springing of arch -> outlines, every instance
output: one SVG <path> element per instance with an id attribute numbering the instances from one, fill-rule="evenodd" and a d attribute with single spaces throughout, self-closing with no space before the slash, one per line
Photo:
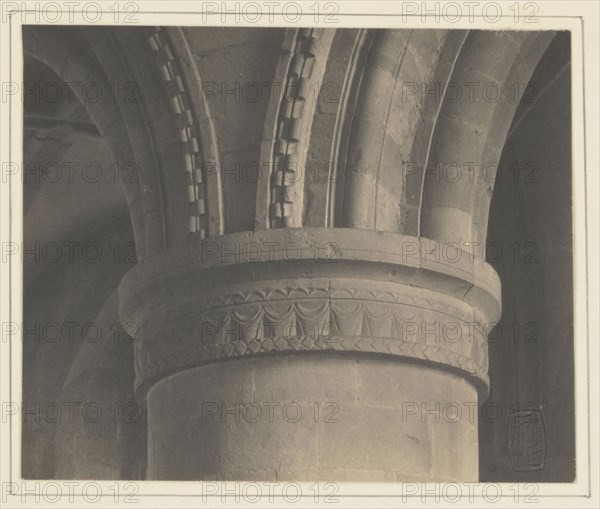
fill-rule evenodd
<path id="1" fill-rule="evenodd" d="M 458 101 L 445 100 L 438 117 L 428 158 L 423 188 L 420 216 L 420 234 L 425 237 L 468 245 L 472 243 L 485 243 L 489 209 L 497 167 L 506 138 L 518 105 L 534 70 L 556 32 L 472 31 L 465 42 L 450 79 L 457 84 L 474 83 L 479 86 L 479 99 Z M 451 178 L 447 175 L 449 164 L 457 169 Z M 494 92 L 484 93 L 485 87 Z"/>
<path id="2" fill-rule="evenodd" d="M 97 100 L 90 101 L 81 95 L 82 86 L 74 87 L 74 93 L 82 103 L 110 151 L 116 165 L 136 164 L 135 179 L 120 181 L 129 209 L 138 257 L 142 259 L 172 246 L 187 244 L 190 240 L 188 161 L 187 140 L 182 139 L 181 118 L 170 109 L 176 90 L 162 80 L 154 52 L 146 40 L 153 32 L 149 28 L 122 29 L 36 26 L 23 28 L 23 43 L 25 52 L 49 67 L 66 83 L 94 83 L 102 93 Z M 201 209 L 206 216 L 204 235 L 220 235 L 223 231 L 223 205 L 217 143 L 207 102 L 203 99 L 202 83 L 183 33 L 178 28 L 166 29 L 163 39 L 173 46 L 184 89 L 183 100 L 193 121 L 186 131 L 198 148 L 197 168 L 205 172 L 206 177 L 202 183 L 205 199 L 200 202 L 196 200 L 191 206 Z M 133 83 L 136 93 L 129 101 L 118 87 Z"/>
<path id="3" fill-rule="evenodd" d="M 351 127 L 346 136 L 346 153 L 340 155 L 344 180 L 342 188 L 335 191 L 344 204 L 337 212 L 333 225 L 393 232 L 425 237 L 444 242 L 485 242 L 488 215 L 494 175 L 481 169 L 497 166 L 514 114 L 534 70 L 555 33 L 549 31 L 541 32 L 437 30 L 409 31 L 378 30 L 374 35 L 362 73 L 356 75 L 356 106 L 351 115 Z M 465 88 L 469 83 L 477 95 L 470 99 Z M 448 176 L 448 164 L 461 173 Z M 462 96 L 458 101 L 454 89 L 462 86 Z"/>
<path id="4" fill-rule="evenodd" d="M 24 26 L 23 31 L 23 44 L 25 53 L 47 65 L 65 82 L 82 84 L 94 82 L 103 93 L 97 101 L 87 101 L 82 95 L 82 87 L 74 87 L 74 92 L 85 107 L 100 134 L 105 140 L 114 159 L 115 164 L 126 164 L 136 160 L 136 150 L 148 142 L 148 138 L 139 136 L 137 148 L 130 138 L 125 117 L 129 114 L 131 124 L 141 114 L 135 104 L 119 104 L 111 97 L 112 85 L 102 63 L 79 27 L 61 27 L 61 31 L 53 27 L 38 26 L 32 27 Z M 144 172 L 139 175 L 140 183 L 121 183 L 129 207 L 134 235 L 139 258 L 143 258 L 148 250 L 153 250 L 165 245 L 165 231 L 160 217 L 152 210 L 159 208 L 160 198 L 156 192 L 157 186 L 150 181 L 151 172 Z M 108 54 L 115 51 L 114 46 L 106 48 L 112 43 L 104 37 L 102 42 Z M 147 190 L 142 197 L 142 188 Z M 100 44 L 99 37 L 95 41 Z"/>

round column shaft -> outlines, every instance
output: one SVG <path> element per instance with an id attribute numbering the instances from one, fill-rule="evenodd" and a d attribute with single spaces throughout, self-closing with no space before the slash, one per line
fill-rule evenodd
<path id="1" fill-rule="evenodd" d="M 483 261 L 457 247 L 391 233 L 340 229 L 311 228 L 272 230 L 207 239 L 185 249 L 167 251 L 142 263 L 126 276 L 121 287 L 121 320 L 136 332 L 136 382 L 138 394 L 148 402 L 148 477 L 152 479 L 322 480 L 375 481 L 476 481 L 478 476 L 477 401 L 487 390 L 487 332 L 499 317 L 499 281 L 493 270 Z"/>

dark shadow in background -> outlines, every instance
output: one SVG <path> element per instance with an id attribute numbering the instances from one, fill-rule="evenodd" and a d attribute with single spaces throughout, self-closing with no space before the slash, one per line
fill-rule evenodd
<path id="1" fill-rule="evenodd" d="M 572 482 L 575 478 L 574 340 L 573 323 L 573 280 L 570 32 L 560 32 L 553 41 L 536 69 L 519 107 L 502 155 L 490 213 L 487 257 L 502 280 L 502 318 L 497 329 L 490 337 L 490 363 L 491 393 L 480 413 L 480 481 L 511 482 Z"/>

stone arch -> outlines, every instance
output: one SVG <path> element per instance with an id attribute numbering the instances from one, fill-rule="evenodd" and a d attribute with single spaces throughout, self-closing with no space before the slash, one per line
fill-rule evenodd
<path id="1" fill-rule="evenodd" d="M 286 30 L 282 45 L 282 54 L 275 68 L 275 80 L 282 84 L 278 100 L 269 104 L 265 118 L 263 137 L 261 148 L 261 167 L 266 167 L 270 170 L 261 172 L 257 189 L 256 216 L 256 225 L 258 229 L 302 226 L 305 215 L 305 202 L 306 164 L 314 118 L 318 102 L 318 94 L 314 92 L 313 85 L 322 82 L 332 42 L 336 31 L 323 29 L 304 28 Z"/>
<path id="2" fill-rule="evenodd" d="M 472 31 L 468 35 L 449 80 L 460 88 L 472 84 L 474 97 L 462 96 L 458 101 L 445 96 L 435 127 L 426 167 L 420 215 L 420 235 L 443 242 L 456 242 L 467 245 L 472 242 L 485 241 L 488 213 L 495 173 L 490 177 L 485 169 L 498 164 L 502 149 L 517 107 L 535 67 L 554 36 L 554 32 Z"/>
<path id="3" fill-rule="evenodd" d="M 143 95 L 142 100 L 160 169 L 165 201 L 164 213 L 168 234 L 167 247 L 186 245 L 191 239 L 219 235 L 224 232 L 223 199 L 221 184 L 219 152 L 209 107 L 204 94 L 203 84 L 183 31 L 179 28 L 156 28 L 148 28 L 140 32 L 131 30 L 117 31 L 116 36 L 120 41 L 127 59 L 127 68 L 140 85 Z"/>
<path id="4" fill-rule="evenodd" d="M 133 83 L 140 93 L 133 101 L 120 101 L 128 129 L 134 142 L 139 170 L 151 184 L 150 193 L 154 193 L 157 206 L 151 210 L 150 222 L 161 220 L 165 241 L 149 250 L 149 255 L 169 247 L 187 244 L 193 238 L 221 234 L 223 230 L 223 206 L 218 149 L 210 112 L 204 96 L 201 80 L 183 32 L 177 28 L 141 27 L 137 29 L 109 30 L 95 29 L 85 31 L 87 37 L 114 83 Z M 141 178 L 140 183 L 146 193 L 146 184 Z"/>
<path id="5" fill-rule="evenodd" d="M 343 226 L 414 234 L 415 202 L 414 198 L 421 186 L 419 179 L 406 172 L 412 157 L 423 158 L 423 144 L 427 145 L 431 121 L 436 112 L 436 100 L 429 100 L 423 89 L 429 82 L 445 82 L 464 35 L 465 31 L 425 30 L 409 30 L 405 31 L 377 30 L 374 35 L 364 70 L 357 78 L 359 90 L 356 109 L 353 116 L 344 167 L 345 179 L 343 216 L 337 220 Z"/>
<path id="6" fill-rule="evenodd" d="M 77 87 L 75 92 L 105 140 L 116 162 L 136 164 L 135 180 L 121 182 L 128 203 L 139 259 L 174 245 L 187 244 L 193 236 L 220 235 L 223 231 L 222 197 L 218 149 L 207 102 L 203 98 L 202 85 L 183 33 L 178 29 L 160 29 L 111 30 L 101 27 L 88 28 L 84 31 L 76 27 L 54 30 L 51 26 L 23 30 L 24 51 L 51 68 L 64 82 L 87 83 L 94 82 L 103 93 L 97 101 L 86 101 Z"/>
<path id="7" fill-rule="evenodd" d="M 364 72 L 366 60 L 376 31 L 365 29 L 336 30 L 331 46 L 318 100 L 318 107 L 314 116 L 306 168 L 304 226 L 337 226 L 343 208 L 344 176 L 343 168 L 348 148 L 349 132 L 357 105 L 359 85 Z"/>
<path id="8" fill-rule="evenodd" d="M 79 83 L 94 82 L 104 91 L 112 90 L 109 80 L 100 62 L 78 28 L 71 27 L 58 31 L 48 27 L 37 27 L 33 29 L 23 28 L 23 43 L 25 52 L 53 69 L 56 74 L 67 82 Z M 106 140 L 115 161 L 130 162 L 135 160 L 134 150 L 127 129 L 123 113 L 116 102 L 107 93 L 103 93 L 97 102 L 86 101 L 79 87 L 75 87 L 75 93 L 85 106 L 88 113 L 100 133 Z M 153 187 L 142 180 L 141 185 L 133 184 L 122 184 L 128 204 L 139 257 L 143 257 L 148 245 L 161 244 L 160 238 L 165 235 L 160 223 L 152 229 L 150 218 L 145 217 L 144 202 L 149 203 L 152 194 L 150 191 Z M 141 188 L 147 189 L 143 198 Z M 158 233 L 152 235 L 153 230 Z"/>

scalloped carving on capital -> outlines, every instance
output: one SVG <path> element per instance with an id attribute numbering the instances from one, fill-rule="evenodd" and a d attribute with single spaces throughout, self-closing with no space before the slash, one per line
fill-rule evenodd
<path id="1" fill-rule="evenodd" d="M 210 294 L 194 302 L 193 309 L 170 314 L 154 313 L 143 324 L 140 332 L 143 338 L 136 352 L 136 385 L 140 387 L 171 372 L 212 362 L 242 356 L 279 353 L 314 352 L 339 352 L 384 355 L 432 363 L 457 370 L 482 388 L 487 384 L 487 344 L 484 332 L 487 324 L 478 323 L 471 308 L 461 302 L 435 293 L 383 282 L 374 283 L 355 279 L 331 278 L 314 280 L 278 280 L 220 289 L 219 294 Z"/>
<path id="2" fill-rule="evenodd" d="M 428 240 L 388 233 L 337 228 L 310 228 L 306 229 L 275 229 L 234 234 L 205 240 L 184 250 L 167 251 L 143 262 L 125 276 L 120 288 L 120 318 L 123 323 L 136 324 L 136 372 L 138 388 L 143 392 L 159 379 L 182 369 L 239 356 L 305 352 L 346 352 L 355 355 L 373 354 L 431 363 L 441 368 L 456 370 L 483 390 L 487 387 L 487 351 L 486 334 L 499 318 L 500 284 L 495 272 L 483 260 L 454 246 L 446 246 Z"/>

